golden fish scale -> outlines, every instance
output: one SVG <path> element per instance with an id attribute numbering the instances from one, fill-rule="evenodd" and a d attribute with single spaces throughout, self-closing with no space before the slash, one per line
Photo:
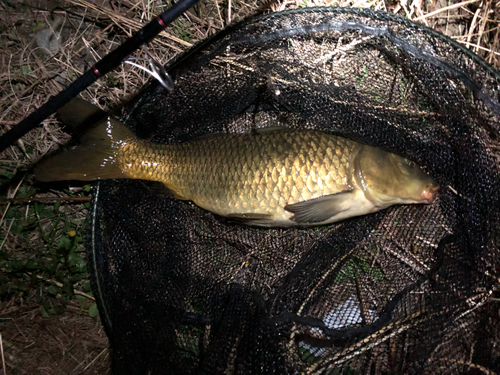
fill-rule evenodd
<path id="1" fill-rule="evenodd" d="M 118 159 L 129 177 L 161 181 L 178 197 L 191 200 L 201 207 L 221 215 L 252 213 L 272 214 L 275 219 L 286 219 L 292 215 L 283 209 L 287 205 L 351 189 L 352 157 L 358 150 L 361 144 L 323 132 L 308 130 L 279 130 L 253 134 L 229 134 L 172 146 L 152 144 L 140 141 L 125 146 Z"/>

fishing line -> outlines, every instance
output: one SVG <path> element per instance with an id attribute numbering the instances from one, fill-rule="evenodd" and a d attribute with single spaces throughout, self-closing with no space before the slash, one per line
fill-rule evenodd
<path id="1" fill-rule="evenodd" d="M 115 68 L 128 56 L 140 47 L 140 46 L 149 42 L 167 26 L 188 9 L 200 1 L 198 0 L 180 0 L 139 30 L 130 38 L 95 64 L 95 65 L 74 81 L 65 89 L 56 95 L 51 97 L 44 105 L 37 109 L 0 137 L 0 153 L 31 130 L 40 125 L 41 122 L 75 97 L 86 88 L 103 76 Z"/>
<path id="2" fill-rule="evenodd" d="M 123 62 L 136 67 L 144 71 L 149 74 L 157 80 L 163 87 L 169 91 L 172 91 L 174 86 L 174 82 L 164 67 L 151 56 L 148 50 L 147 45 L 144 45 L 145 53 L 145 58 L 137 58 L 131 57 Z M 142 61 L 149 64 L 150 69 L 136 63 L 133 61 Z"/>

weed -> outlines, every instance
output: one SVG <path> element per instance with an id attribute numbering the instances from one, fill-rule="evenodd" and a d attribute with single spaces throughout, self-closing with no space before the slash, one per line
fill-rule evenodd
<path id="1" fill-rule="evenodd" d="M 12 201 L 0 206 L 3 213 L 2 225 L 4 229 L 0 233 L 0 300 L 6 301 L 15 298 L 25 301 L 35 301 L 41 305 L 42 316 L 49 316 L 64 312 L 67 301 L 75 296 L 75 287 L 80 295 L 91 297 L 85 251 L 83 245 L 83 234 L 85 229 L 84 204 L 73 205 L 67 204 L 61 205 L 61 199 L 76 198 L 74 194 L 67 193 L 67 197 L 54 196 L 51 203 L 36 201 L 38 190 L 28 183 L 20 185 L 15 193 L 17 200 L 23 202 L 23 198 L 29 199 L 34 196 L 34 202 L 16 203 Z M 86 187 L 77 195 L 81 197 L 88 197 L 90 188 Z M 6 179 L 14 177 L 9 171 L 1 176 Z"/>

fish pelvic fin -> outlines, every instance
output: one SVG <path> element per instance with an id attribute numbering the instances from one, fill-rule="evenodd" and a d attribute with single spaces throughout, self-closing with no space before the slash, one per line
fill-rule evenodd
<path id="1" fill-rule="evenodd" d="M 81 138 L 81 144 L 77 146 L 73 149 L 48 158 L 39 163 L 35 168 L 35 178 L 43 182 L 52 181 L 75 180 L 89 181 L 103 179 L 128 178 L 120 161 L 120 153 L 124 147 L 134 141 L 136 137 L 131 131 L 118 121 L 109 116 L 100 121 L 89 131 Z"/>

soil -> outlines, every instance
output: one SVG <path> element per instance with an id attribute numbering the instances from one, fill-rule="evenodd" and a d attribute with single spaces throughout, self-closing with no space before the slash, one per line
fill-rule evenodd
<path id="1" fill-rule="evenodd" d="M 98 316 L 93 318 L 89 317 L 86 301 L 73 300 L 69 302 L 64 313 L 45 318 L 42 315 L 40 306 L 35 303 L 22 303 L 18 299 L 7 302 L 0 303 L 1 316 L 0 321 L 0 329 L 3 346 L 3 354 L 5 358 L 6 374 L 12 375 L 31 374 L 110 374 L 110 364 L 108 344 L 108 340 Z"/>

